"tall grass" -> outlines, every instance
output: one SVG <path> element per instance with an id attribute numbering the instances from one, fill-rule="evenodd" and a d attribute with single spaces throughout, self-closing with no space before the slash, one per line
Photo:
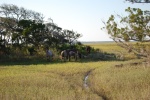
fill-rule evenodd
<path id="1" fill-rule="evenodd" d="M 106 96 L 108 99 L 113 100 L 148 100 L 150 97 L 150 79 L 149 81 L 150 76 L 149 71 L 150 73 L 150 66 L 145 67 L 145 65 L 141 65 L 131 66 L 127 64 L 126 63 L 124 67 L 119 68 L 112 65 L 119 63 L 117 62 L 111 62 L 113 63 L 107 62 L 109 64 L 103 63 L 106 64 L 106 65 L 93 71 L 90 77 L 90 82 L 92 90 L 96 91 Z M 124 63 L 126 62 L 121 62 Z"/>
<path id="2" fill-rule="evenodd" d="M 22 65 L 16 66 L 11 66 L 9 67 L 5 66 L 1 66 L 0 69 L 0 96 L 1 100 L 23 100 L 50 100 L 85 100 L 94 98 L 96 99 L 101 98 L 96 95 L 89 92 L 91 91 L 86 91 L 83 86 L 83 79 L 85 75 L 88 70 L 94 68 L 95 66 L 90 67 L 88 66 L 87 68 L 86 64 L 69 62 L 71 63 L 54 64 L 46 65 L 38 65 L 20 66 Z"/>
<path id="3" fill-rule="evenodd" d="M 122 48 L 113 42 L 112 43 L 108 43 L 96 44 L 88 44 L 91 46 L 96 49 L 96 48 L 100 50 L 101 52 L 112 53 L 116 55 L 117 56 L 123 57 L 120 59 L 127 60 L 135 59 L 136 57 L 132 52 L 130 53 L 126 50 L 123 48 Z"/>
<path id="4" fill-rule="evenodd" d="M 19 63 L 19 65 L 15 64 L 6 64 L 8 65 L 2 64 L 0 66 L 0 100 L 101 100 L 105 99 L 112 100 L 148 100 L 150 97 L 150 73 L 149 75 L 150 70 L 150 66 L 146 66 L 142 64 L 138 65 L 132 65 L 129 63 L 137 62 L 141 62 L 141 59 L 134 59 L 133 55 L 126 57 L 127 61 L 95 61 L 91 60 L 86 61 L 86 59 L 76 62 L 72 61 L 73 62 L 50 62 L 52 63 L 38 62 L 34 61 L 34 63 Z M 123 49 L 113 44 L 96 44 L 98 45 L 93 44 L 93 48 L 98 48 L 104 52 L 114 53 Z M 87 74 L 88 76 L 87 83 L 89 88 L 84 87 L 84 79 Z M 129 53 L 123 50 L 123 55 L 130 55 Z M 114 67 L 119 64 L 123 64 L 123 67 Z M 128 60 L 127 58 L 131 59 L 132 58 L 133 60 Z"/>

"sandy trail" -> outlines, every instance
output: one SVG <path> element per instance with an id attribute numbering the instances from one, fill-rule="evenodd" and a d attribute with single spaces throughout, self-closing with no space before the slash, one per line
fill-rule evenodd
<path id="1" fill-rule="evenodd" d="M 103 95 L 100 93 L 94 90 L 91 90 L 89 85 L 88 80 L 89 77 L 92 72 L 93 71 L 97 69 L 98 68 L 93 68 L 95 69 L 92 69 L 86 72 L 84 79 L 84 84 L 83 84 L 85 88 L 90 90 L 93 94 L 95 94 L 100 97 L 103 99 L 101 100 L 108 100 L 108 98 L 104 95 Z"/>

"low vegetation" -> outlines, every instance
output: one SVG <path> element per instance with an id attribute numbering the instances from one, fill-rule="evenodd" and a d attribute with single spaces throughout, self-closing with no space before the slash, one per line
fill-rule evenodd
<path id="1" fill-rule="evenodd" d="M 118 62 L 107 62 L 107 65 L 105 61 L 104 64 L 106 64 L 105 67 L 99 68 L 93 71 L 89 79 L 91 85 L 90 85 L 92 90 L 97 92 L 98 93 L 102 93 L 102 95 L 106 98 L 110 100 L 148 100 L 150 96 L 149 94 L 150 90 L 150 83 L 149 79 L 150 77 L 149 73 L 150 69 L 148 65 L 147 67 L 144 65 L 135 65 L 137 66 L 126 64 L 120 67 L 111 66 L 113 65 L 117 63 Z M 123 63 L 130 63 L 128 62 L 120 62 Z"/>
<path id="2" fill-rule="evenodd" d="M 122 60 L 98 60 L 94 61 L 93 59 L 86 59 L 78 60 L 77 62 L 73 61 L 69 62 L 63 62 L 59 61 L 47 62 L 43 60 L 41 61 L 20 62 L 2 63 L 0 65 L 0 100 L 7 100 L 14 99 L 18 100 L 22 99 L 27 100 L 39 100 L 43 99 L 48 100 L 105 100 L 103 99 L 110 100 L 145 100 L 149 99 L 150 95 L 149 96 L 150 90 L 150 82 L 149 80 L 150 76 L 149 74 L 150 70 L 150 66 L 146 64 L 143 59 L 136 59 L 136 56 L 128 56 L 126 51 L 121 51 L 126 59 Z M 108 53 L 113 53 L 115 54 L 122 49 L 115 44 L 111 43 L 105 44 L 91 44 L 92 48 L 97 48 L 102 51 Z M 87 83 L 85 88 L 85 78 L 88 74 Z M 108 49 L 112 47 L 114 49 Z"/>

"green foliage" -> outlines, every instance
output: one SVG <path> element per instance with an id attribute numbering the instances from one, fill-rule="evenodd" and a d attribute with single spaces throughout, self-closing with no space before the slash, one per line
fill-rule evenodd
<path id="1" fill-rule="evenodd" d="M 35 54 L 34 53 L 38 52 L 34 49 L 36 48 L 32 46 L 33 47 L 29 47 L 28 50 L 31 56 Z"/>
<path id="2" fill-rule="evenodd" d="M 29 10 L 26 9 L 22 7 L 20 8 L 15 5 L 11 4 L 12 5 L 7 4 L 3 4 L 1 5 L 0 6 L 0 29 L 0 37 L 2 41 L 0 41 L 0 44 L 4 45 L 6 47 L 10 45 L 11 46 L 14 48 L 20 48 L 20 50 L 22 50 L 21 48 L 25 48 L 27 49 L 31 47 L 29 46 L 33 46 L 36 47 L 35 50 L 36 51 L 44 46 L 46 46 L 56 49 L 60 47 L 63 47 L 63 45 L 67 45 L 70 44 L 70 46 L 74 44 L 77 40 L 77 39 L 81 37 L 81 34 L 78 33 L 73 31 L 67 30 L 62 30 L 62 28 L 57 26 L 57 25 L 52 22 L 44 23 L 44 19 L 42 14 Z M 29 50 L 31 55 L 33 50 Z"/>
<path id="3" fill-rule="evenodd" d="M 150 3 L 150 0 L 124 0 L 132 3 Z"/>
<path id="4" fill-rule="evenodd" d="M 143 13 L 146 12 L 138 8 L 133 8 L 127 7 L 129 8 L 125 9 L 125 13 L 126 11 L 128 15 L 124 17 L 124 16 L 117 15 L 117 17 L 116 19 L 114 15 L 111 15 L 106 23 L 103 24 L 105 24 L 105 28 L 107 31 L 107 32 L 116 43 L 122 47 L 126 49 L 131 50 L 131 48 L 134 53 L 139 55 L 139 54 L 143 56 L 148 57 L 148 51 L 145 51 L 144 53 L 138 50 L 139 49 L 145 49 L 141 47 L 140 48 L 136 48 L 129 42 L 131 41 L 135 41 L 143 43 L 146 42 L 150 42 L 150 21 L 150 15 Z M 118 22 L 118 19 L 120 23 L 116 23 Z"/>
<path id="5" fill-rule="evenodd" d="M 132 40 L 141 41 L 141 42 L 146 40 L 146 37 L 149 37 L 149 32 L 146 31 L 149 31 L 149 24 L 150 16 L 146 15 L 144 15 L 142 10 L 138 8 L 139 9 L 133 8 L 128 7 L 128 9 L 124 10 L 130 14 L 126 17 L 122 17 L 118 15 L 121 18 L 120 23 L 122 24 L 116 23 L 115 17 L 112 14 L 106 24 L 106 28 L 108 32 L 108 34 L 110 34 L 111 35 L 113 39 L 117 39 L 118 38 L 122 39 L 126 41 L 127 40 Z M 124 26 L 125 25 L 127 26 Z"/>

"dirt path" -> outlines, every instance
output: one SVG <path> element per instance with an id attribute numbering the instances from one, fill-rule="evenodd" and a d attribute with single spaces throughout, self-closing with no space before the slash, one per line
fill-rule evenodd
<path id="1" fill-rule="evenodd" d="M 95 90 L 90 89 L 89 82 L 88 84 L 88 79 L 90 75 L 93 71 L 97 69 L 98 68 L 93 68 L 95 69 L 92 69 L 86 72 L 84 79 L 84 84 L 83 84 L 85 88 L 90 90 L 93 94 L 95 94 L 100 97 L 103 99 L 101 100 L 108 100 L 108 98 L 104 95 Z"/>
<path id="2" fill-rule="evenodd" d="M 93 70 L 97 69 L 95 68 L 93 69 L 92 69 L 86 72 L 86 75 L 84 77 L 84 86 L 85 88 L 89 88 L 88 81 L 89 76 Z"/>
<path id="3" fill-rule="evenodd" d="M 73 75 L 73 77 L 69 75 L 60 73 L 53 71 L 49 71 L 49 73 L 57 74 L 58 76 L 62 78 L 68 83 L 69 83 L 70 87 L 75 91 L 75 98 L 79 100 L 80 100 L 80 94 L 82 94 L 78 91 L 79 87 L 83 92 L 86 91 L 85 93 L 89 94 L 90 97 L 90 94 L 94 94 L 97 98 L 100 98 L 95 100 L 108 100 L 106 96 L 102 94 L 95 90 L 91 89 L 90 85 L 89 87 L 89 81 L 88 83 L 89 77 L 93 71 L 97 69 L 99 67 L 94 67 L 96 68 L 89 69 L 86 73 L 85 71 L 85 75 L 82 76 L 84 76 L 83 85 L 79 84 L 77 83 L 79 82 L 74 82 L 73 83 L 72 78 L 75 78 L 75 76 L 78 80 L 78 75 Z M 76 74 L 78 74 L 77 72 Z M 89 100 L 91 100 L 90 98 Z"/>

